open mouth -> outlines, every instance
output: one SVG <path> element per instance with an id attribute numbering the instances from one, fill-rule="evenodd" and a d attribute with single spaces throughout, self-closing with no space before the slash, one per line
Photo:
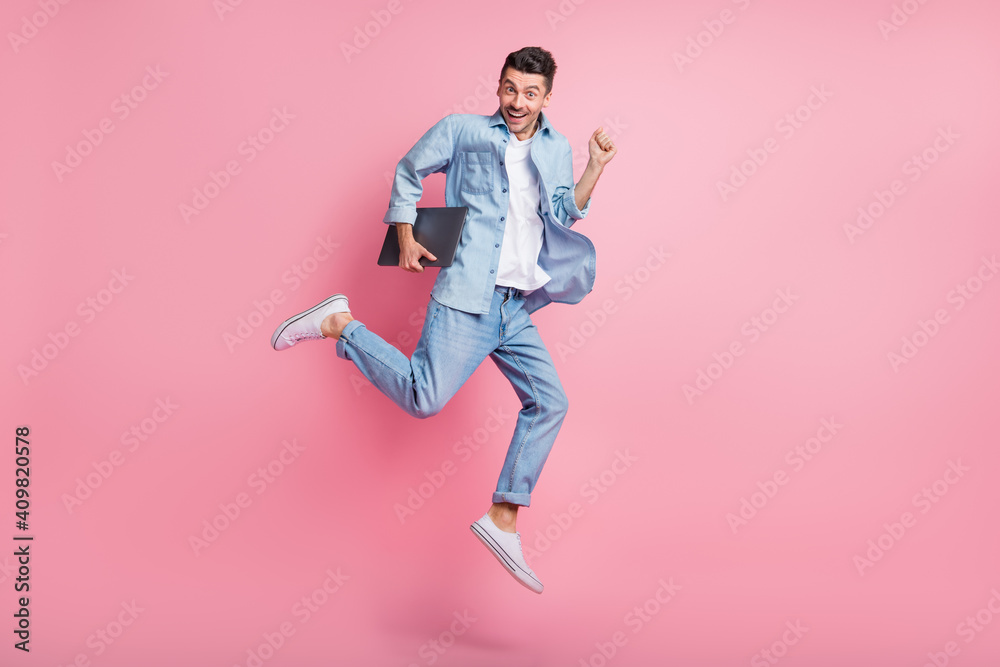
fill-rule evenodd
<path id="1" fill-rule="evenodd" d="M 519 114 L 508 109 L 508 115 L 511 119 L 515 120 L 519 120 L 525 118 L 528 114 L 525 112 Z"/>

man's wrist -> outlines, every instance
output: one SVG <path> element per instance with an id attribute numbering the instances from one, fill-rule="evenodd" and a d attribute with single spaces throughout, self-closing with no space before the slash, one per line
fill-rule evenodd
<path id="1" fill-rule="evenodd" d="M 595 176 L 599 176 L 603 173 L 604 165 L 602 165 L 592 158 L 591 158 L 586 166 L 585 171 L 589 172 Z"/>
<path id="2" fill-rule="evenodd" d="M 413 239 L 412 227 L 413 225 L 409 223 L 404 223 L 398 222 L 392 224 L 395 224 L 397 232 L 397 239 L 401 242 L 406 242 Z"/>

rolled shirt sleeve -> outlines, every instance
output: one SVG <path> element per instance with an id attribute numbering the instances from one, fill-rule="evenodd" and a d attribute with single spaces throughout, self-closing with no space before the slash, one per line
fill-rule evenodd
<path id="1" fill-rule="evenodd" d="M 423 193 L 422 180 L 430 174 L 445 171 L 451 162 L 454 151 L 453 115 L 449 115 L 440 120 L 425 133 L 398 163 L 395 171 L 388 209 L 383 219 L 383 223 L 413 223 L 416 219 L 416 206 Z"/>
<path id="2" fill-rule="evenodd" d="M 584 218 L 588 213 L 590 206 L 589 198 L 582 210 L 576 205 L 575 196 L 575 187 L 573 171 L 572 151 L 567 144 L 567 151 L 559 162 L 558 171 L 558 181 L 552 197 L 552 210 L 558 221 L 566 227 L 571 227 L 575 221 Z"/>

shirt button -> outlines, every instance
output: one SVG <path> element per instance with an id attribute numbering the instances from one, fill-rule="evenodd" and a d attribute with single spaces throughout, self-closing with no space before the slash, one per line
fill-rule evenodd
<path id="1" fill-rule="evenodd" d="M 495 248 L 499 248 L 500 247 L 499 244 L 495 244 Z"/>
<path id="2" fill-rule="evenodd" d="M 491 274 L 495 273 L 494 270 L 491 270 L 490 272 Z"/>
<path id="3" fill-rule="evenodd" d="M 508 191 L 506 189 L 502 189 L 502 192 L 505 193 Z"/>
<path id="4" fill-rule="evenodd" d="M 502 167 L 504 163 L 502 161 L 499 163 Z"/>
<path id="5" fill-rule="evenodd" d="M 501 216 L 500 221 L 504 221 L 505 219 L 506 218 L 502 217 Z"/>

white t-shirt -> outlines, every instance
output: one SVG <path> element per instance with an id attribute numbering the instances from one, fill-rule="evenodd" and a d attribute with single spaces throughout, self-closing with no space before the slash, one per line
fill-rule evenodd
<path id="1" fill-rule="evenodd" d="M 510 194 L 503 241 L 499 263 L 497 285 L 509 286 L 526 291 L 538 289 L 550 280 L 550 276 L 539 267 L 537 260 L 543 241 L 544 225 L 539 213 L 540 199 L 539 176 L 529 156 L 530 145 L 535 137 L 520 141 L 511 133 L 504 160 L 508 176 Z"/>

